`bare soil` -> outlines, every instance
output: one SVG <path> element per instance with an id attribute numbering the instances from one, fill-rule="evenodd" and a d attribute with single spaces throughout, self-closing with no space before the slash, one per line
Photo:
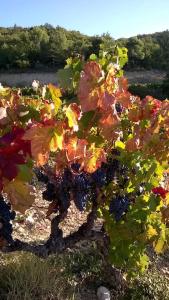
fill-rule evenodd
<path id="1" fill-rule="evenodd" d="M 51 83 L 55 84 L 57 83 L 57 79 L 56 72 L 27 72 L 23 73 L 0 73 L 0 81 L 3 85 L 13 87 L 18 87 L 31 86 L 33 80 L 39 80 L 41 84 L 46 84 Z M 144 71 L 128 71 L 123 74 L 128 78 L 130 84 L 131 83 L 152 83 L 159 82 L 163 80 L 166 74 L 166 72 L 165 71 L 153 70 L 148 70 Z"/>

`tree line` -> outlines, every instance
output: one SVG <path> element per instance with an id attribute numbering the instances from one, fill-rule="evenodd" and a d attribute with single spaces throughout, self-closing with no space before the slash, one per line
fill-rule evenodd
<path id="1" fill-rule="evenodd" d="M 49 24 L 44 24 L 46 25 L 26 28 L 16 26 L 8 28 L 0 27 L 0 71 L 6 70 L 41 69 L 57 69 L 64 66 L 66 58 L 73 55 L 80 54 L 87 58 L 90 54 L 94 53 L 98 54 L 99 50 L 100 44 L 104 45 L 104 49 L 109 49 L 116 44 L 127 47 L 128 51 L 129 61 L 126 67 L 128 70 L 139 69 L 156 69 L 167 70 L 169 67 L 169 32 L 168 30 L 158 33 L 143 35 L 139 35 L 135 37 L 127 38 L 123 38 L 116 40 L 111 37 L 110 34 L 106 33 L 100 36 L 89 36 L 82 34 L 78 31 L 70 31 L 58 26 L 54 27 Z"/>

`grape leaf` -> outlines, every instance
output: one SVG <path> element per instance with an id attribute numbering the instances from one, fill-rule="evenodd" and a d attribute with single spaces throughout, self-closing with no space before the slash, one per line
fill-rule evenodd
<path id="1" fill-rule="evenodd" d="M 70 127 L 76 127 L 78 124 L 78 120 L 80 117 L 81 111 L 79 107 L 76 103 L 72 103 L 67 107 L 66 111 L 66 115 L 68 119 L 69 128 Z"/>
<path id="2" fill-rule="evenodd" d="M 49 149 L 50 147 L 50 151 L 55 152 L 59 149 L 60 150 L 64 149 L 63 148 L 64 133 L 62 125 L 63 124 L 58 122 L 57 126 L 53 129 L 52 137 L 51 139 Z"/>
<path id="3" fill-rule="evenodd" d="M 36 160 L 37 164 L 37 165 L 41 166 L 45 164 L 48 160 L 49 155 L 50 147 L 49 147 L 53 132 L 53 127 L 51 126 L 46 126 L 42 127 L 38 126 L 34 126 L 26 131 L 23 137 L 24 140 L 30 140 L 31 142 L 31 152 L 34 159 Z"/>
<path id="4" fill-rule="evenodd" d="M 101 148 L 97 148 L 96 149 L 95 144 L 91 144 L 90 148 L 87 150 L 85 159 L 84 160 L 84 170 L 87 172 L 92 173 L 98 169 L 100 167 L 101 167 L 102 162 L 106 162 L 106 155 L 103 149 Z"/>
<path id="5" fill-rule="evenodd" d="M 58 111 L 61 106 L 62 102 L 60 98 L 61 97 L 61 93 L 60 89 L 53 85 L 54 84 L 49 84 L 48 87 L 52 97 L 53 102 L 54 102 L 55 109 L 55 113 L 56 115 Z"/>
<path id="6" fill-rule="evenodd" d="M 14 179 L 14 180 L 7 183 L 4 187 L 4 192 L 7 193 L 8 198 L 10 202 L 12 205 L 13 209 L 22 213 L 23 213 L 29 208 L 30 208 L 35 200 L 34 190 L 33 187 L 23 182 L 18 179 Z"/>
<path id="7" fill-rule="evenodd" d="M 63 89 L 68 90 L 73 88 L 72 82 L 73 74 L 73 70 L 70 68 L 65 68 L 67 69 L 62 69 L 58 70 L 57 75 L 57 79 L 59 84 Z"/>

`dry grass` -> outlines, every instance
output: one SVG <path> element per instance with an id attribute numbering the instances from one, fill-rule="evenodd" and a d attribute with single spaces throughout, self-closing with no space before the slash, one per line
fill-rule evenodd
<path id="1" fill-rule="evenodd" d="M 87 243 L 82 245 L 78 248 L 71 250 L 59 255 L 53 255 L 45 259 L 38 258 L 34 255 L 25 253 L 1 254 L 0 257 L 0 299 L 3 300 L 97 300 L 96 293 L 97 289 L 101 284 L 107 287 L 111 290 L 112 299 L 125 300 L 169 300 L 169 275 L 165 267 L 162 273 L 162 260 L 164 265 L 168 264 L 169 255 L 161 257 L 160 262 L 160 269 L 153 262 L 149 271 L 132 283 L 125 292 L 115 290 L 116 286 L 111 277 L 101 255 L 94 242 L 91 244 Z"/>
<path id="2" fill-rule="evenodd" d="M 54 255 L 44 259 L 39 258 L 34 255 L 25 253 L 19 253 L 3 255 L 0 256 L 0 300 L 35 300 L 33 299 L 41 300 L 71 300 L 75 299 L 79 300 L 96 299 L 96 290 L 93 286 L 93 281 L 101 276 L 101 258 L 92 247 L 92 253 L 90 249 L 87 256 L 82 250 L 82 253 L 78 250 L 60 255 Z M 91 281 L 92 288 L 86 289 L 86 281 Z"/>

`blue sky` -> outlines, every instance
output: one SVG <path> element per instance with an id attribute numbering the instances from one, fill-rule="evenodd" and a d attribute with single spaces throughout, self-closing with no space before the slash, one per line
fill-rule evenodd
<path id="1" fill-rule="evenodd" d="M 15 24 L 26 27 L 36 25 L 41 25 L 45 23 L 49 23 L 55 26 L 58 25 L 65 28 L 73 30 L 78 30 L 83 33 L 90 35 L 100 35 L 103 33 L 109 32 L 113 38 L 134 36 L 134 35 L 146 33 L 151 33 L 164 30 L 169 29 L 169 0 L 89 0 L 0 0 L 0 26 L 12 26 Z"/>

